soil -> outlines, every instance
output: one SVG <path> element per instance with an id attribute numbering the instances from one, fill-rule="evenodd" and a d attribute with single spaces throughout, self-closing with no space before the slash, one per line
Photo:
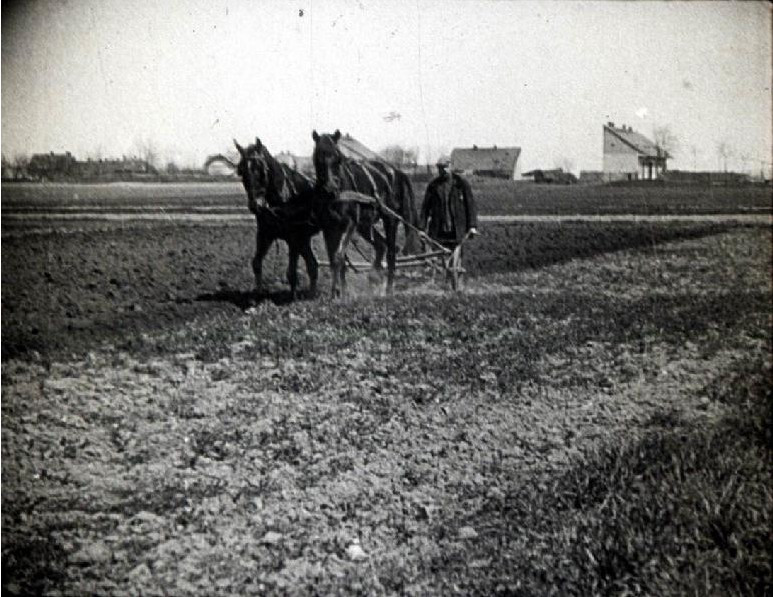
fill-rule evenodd
<path id="1" fill-rule="evenodd" d="M 286 305 L 291 299 L 286 279 L 287 251 L 284 243 L 276 243 L 264 260 L 264 292 L 255 295 L 251 261 L 255 244 L 255 227 L 248 222 L 82 221 L 69 219 L 47 228 L 5 227 L 2 243 L 2 360 L 34 352 L 52 357 L 73 353 L 81 355 L 103 342 L 127 347 L 140 333 L 173 328 L 196 317 L 225 313 L 237 314 L 264 301 Z M 591 222 L 484 222 L 481 235 L 465 248 L 465 265 L 471 277 L 532 268 L 627 248 L 654 245 L 676 239 L 698 237 L 727 230 L 730 224 L 715 222 L 680 222 L 666 223 L 606 222 L 602 227 Z M 363 274 L 348 274 L 355 293 L 372 292 L 381 282 Z M 410 288 L 421 273 L 400 271 L 396 283 L 397 292 Z M 326 297 L 329 285 L 326 267 L 321 267 L 320 290 Z M 308 288 L 308 279 L 301 261 L 301 288 Z M 314 240 L 318 258 L 324 258 L 320 237 Z M 300 299 L 315 298 L 302 291 Z"/>
<path id="2" fill-rule="evenodd" d="M 709 430 L 735 412 L 728 393 L 744 389 L 744 377 L 769 379 L 770 234 L 768 230 L 735 228 L 725 233 L 706 228 L 535 224 L 528 227 L 487 227 L 468 252 L 467 263 L 479 273 L 458 296 L 435 283 L 401 274 L 396 297 L 331 302 L 324 297 L 281 307 L 264 298 L 253 310 L 241 301 L 250 285 L 251 229 L 234 227 L 171 227 L 31 235 L 3 240 L 3 306 L 25 307 L 15 293 L 37 299 L 13 321 L 19 349 L 31 354 L 29 326 L 46 320 L 51 327 L 37 330 L 51 359 L 10 359 L 3 364 L 3 592 L 10 595 L 459 594 L 692 594 L 710 586 L 718 594 L 755 594 L 741 582 L 766 583 L 764 543 L 757 537 L 769 527 L 770 481 L 762 449 L 755 446 L 738 461 L 760 462 L 749 472 L 733 461 L 716 475 L 711 457 L 683 461 L 654 449 L 637 461 L 603 455 L 639 454 L 654 433 L 682 439 Z M 656 474 L 654 498 L 645 491 L 629 517 L 619 520 L 630 493 L 608 491 L 607 480 L 625 470 L 623 490 L 637 492 L 651 482 L 640 466 L 651 453 L 679 474 L 676 482 Z M 729 478 L 738 488 L 750 517 L 739 521 L 737 502 L 720 511 Z M 282 295 L 282 250 L 272 255 L 270 300 Z M 672 518 L 668 536 L 652 512 Z M 708 466 L 708 483 L 693 481 L 698 468 Z M 705 507 L 692 520 L 674 514 Z M 88 354 L 72 358 L 61 351 L 89 349 Z M 739 403 L 759 400 L 741 390 Z M 127 346 L 100 349 L 98 340 Z"/>
<path id="3" fill-rule="evenodd" d="M 730 419 L 731 436 L 716 425 L 759 397 L 745 382 L 764 388 L 770 373 L 770 227 L 727 221 L 483 221 L 478 236 L 465 248 L 466 288 L 457 295 L 426 270 L 398 271 L 394 298 L 380 298 L 378 275 L 350 275 L 353 300 L 329 301 L 327 268 L 321 268 L 320 295 L 289 304 L 285 246 L 270 250 L 264 265 L 265 292 L 253 294 L 254 223 L 237 218 L 87 219 L 85 211 L 61 219 L 52 210 L 80 206 L 128 209 L 151 199 L 194 210 L 181 188 L 169 187 L 157 198 L 143 185 L 110 200 L 102 188 L 36 187 L 21 189 L 19 207 L 32 206 L 24 218 L 10 218 L 4 201 L 2 249 L 2 594 L 209 595 L 258 594 L 693 594 L 747 594 L 767 580 L 764 542 L 757 537 L 769 528 L 769 453 L 755 445 L 719 470 L 713 457 L 690 460 L 658 448 L 677 437 L 693 455 L 695 435 L 737 443 L 746 430 Z M 641 474 L 650 452 L 678 472 L 678 478 Z M 728 477 L 743 491 L 726 509 L 699 510 L 730 495 Z M 672 517 L 671 535 L 650 521 L 650 510 Z M 233 187 L 221 187 L 222 194 L 204 208 L 232 202 Z M 617 493 L 608 492 L 608 480 L 625 470 Z M 710 481 L 693 482 L 702 466 Z M 698 512 L 693 518 L 670 516 L 680 511 Z"/>
<path id="4" fill-rule="evenodd" d="M 3 359 L 33 350 L 42 353 L 81 352 L 104 340 L 120 341 L 137 333 L 167 327 L 213 310 L 235 311 L 246 306 L 252 283 L 250 261 L 254 243 L 254 230 L 247 226 L 156 226 L 69 230 L 56 230 L 42 234 L 15 236 L 3 239 L 2 272 Z M 266 278 L 270 281 L 280 277 L 270 257 L 266 264 Z"/>

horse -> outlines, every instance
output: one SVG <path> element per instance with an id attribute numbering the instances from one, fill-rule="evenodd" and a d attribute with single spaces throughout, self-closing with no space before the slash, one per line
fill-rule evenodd
<path id="1" fill-rule="evenodd" d="M 255 279 L 255 295 L 262 293 L 262 265 L 264 257 L 275 240 L 280 239 L 287 243 L 289 251 L 289 261 L 287 275 L 293 301 L 297 298 L 298 286 L 297 264 L 299 255 L 304 258 L 310 282 L 310 294 L 316 294 L 318 275 L 318 263 L 311 247 L 311 238 L 321 230 L 312 217 L 314 186 L 311 180 L 299 172 L 276 160 L 258 138 L 244 149 L 234 138 L 234 144 L 240 155 L 239 164 L 233 164 L 242 180 L 248 199 L 248 209 L 256 216 L 256 251 L 252 261 L 252 266 Z"/>
<path id="2" fill-rule="evenodd" d="M 415 228 L 419 222 L 412 185 L 407 175 L 398 169 L 378 160 L 353 160 L 346 157 L 337 145 L 342 133 L 337 129 L 333 134 L 318 134 L 315 129 L 312 134 L 315 145 L 312 157 L 316 175 L 315 199 L 315 213 L 322 228 L 332 273 L 332 296 L 346 295 L 345 264 L 347 248 L 355 228 L 362 237 L 373 245 L 375 250 L 374 269 L 381 270 L 384 253 L 387 259 L 387 276 L 386 291 L 391 294 L 396 266 L 398 220 L 393 214 L 399 214 L 407 224 L 405 252 L 414 252 L 418 244 Z M 341 195 L 342 191 L 353 191 L 375 199 L 371 202 L 344 199 Z M 381 235 L 374 227 L 379 220 L 383 222 L 385 235 Z"/>

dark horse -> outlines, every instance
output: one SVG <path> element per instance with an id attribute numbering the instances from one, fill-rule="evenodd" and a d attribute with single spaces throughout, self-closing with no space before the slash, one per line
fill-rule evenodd
<path id="1" fill-rule="evenodd" d="M 240 155 L 240 161 L 236 166 L 237 172 L 241 178 L 248 198 L 248 207 L 255 216 L 257 225 L 256 250 L 252 263 L 257 293 L 262 292 L 262 262 L 271 245 L 278 239 L 285 240 L 289 249 L 289 262 L 287 274 L 293 300 L 297 297 L 298 278 L 297 271 L 298 257 L 303 255 L 310 281 L 310 293 L 316 293 L 318 274 L 318 263 L 311 247 L 311 238 L 321 230 L 312 217 L 314 186 L 311 180 L 288 166 L 277 161 L 257 137 L 254 143 L 244 148 L 233 140 Z"/>
<path id="2" fill-rule="evenodd" d="M 399 215 L 412 226 L 416 226 L 418 219 L 413 190 L 410 180 L 405 173 L 378 160 L 353 160 L 346 157 L 337 145 L 342 133 L 337 130 L 332 134 L 311 133 L 315 143 L 313 158 L 316 175 L 315 212 L 322 228 L 331 267 L 333 296 L 346 294 L 345 268 L 346 250 L 355 228 L 362 237 L 373 245 L 375 250 L 374 268 L 380 270 L 385 251 L 387 260 L 387 292 L 391 292 L 396 264 L 398 219 L 388 212 L 384 207 Z M 418 245 L 418 239 L 414 231 L 406 226 L 406 252 L 415 251 Z M 344 191 L 353 191 L 374 199 L 372 202 L 347 200 L 340 194 Z M 379 219 L 383 222 L 385 236 L 380 234 L 373 226 Z"/>

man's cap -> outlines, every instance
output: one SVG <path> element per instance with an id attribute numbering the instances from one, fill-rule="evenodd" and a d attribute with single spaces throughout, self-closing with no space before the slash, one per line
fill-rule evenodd
<path id="1" fill-rule="evenodd" d="M 449 159 L 445 158 L 441 158 L 436 162 L 436 166 L 441 167 L 447 168 L 451 166 L 451 162 Z"/>

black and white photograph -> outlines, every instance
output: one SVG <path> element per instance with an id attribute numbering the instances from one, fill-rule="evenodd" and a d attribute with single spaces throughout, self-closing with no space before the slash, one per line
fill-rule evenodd
<path id="1" fill-rule="evenodd" d="M 3 596 L 414 596 L 773 595 L 773 4 L 760 0 L 3 0 L 1 7 L 1 473 L 0 534 Z"/>

